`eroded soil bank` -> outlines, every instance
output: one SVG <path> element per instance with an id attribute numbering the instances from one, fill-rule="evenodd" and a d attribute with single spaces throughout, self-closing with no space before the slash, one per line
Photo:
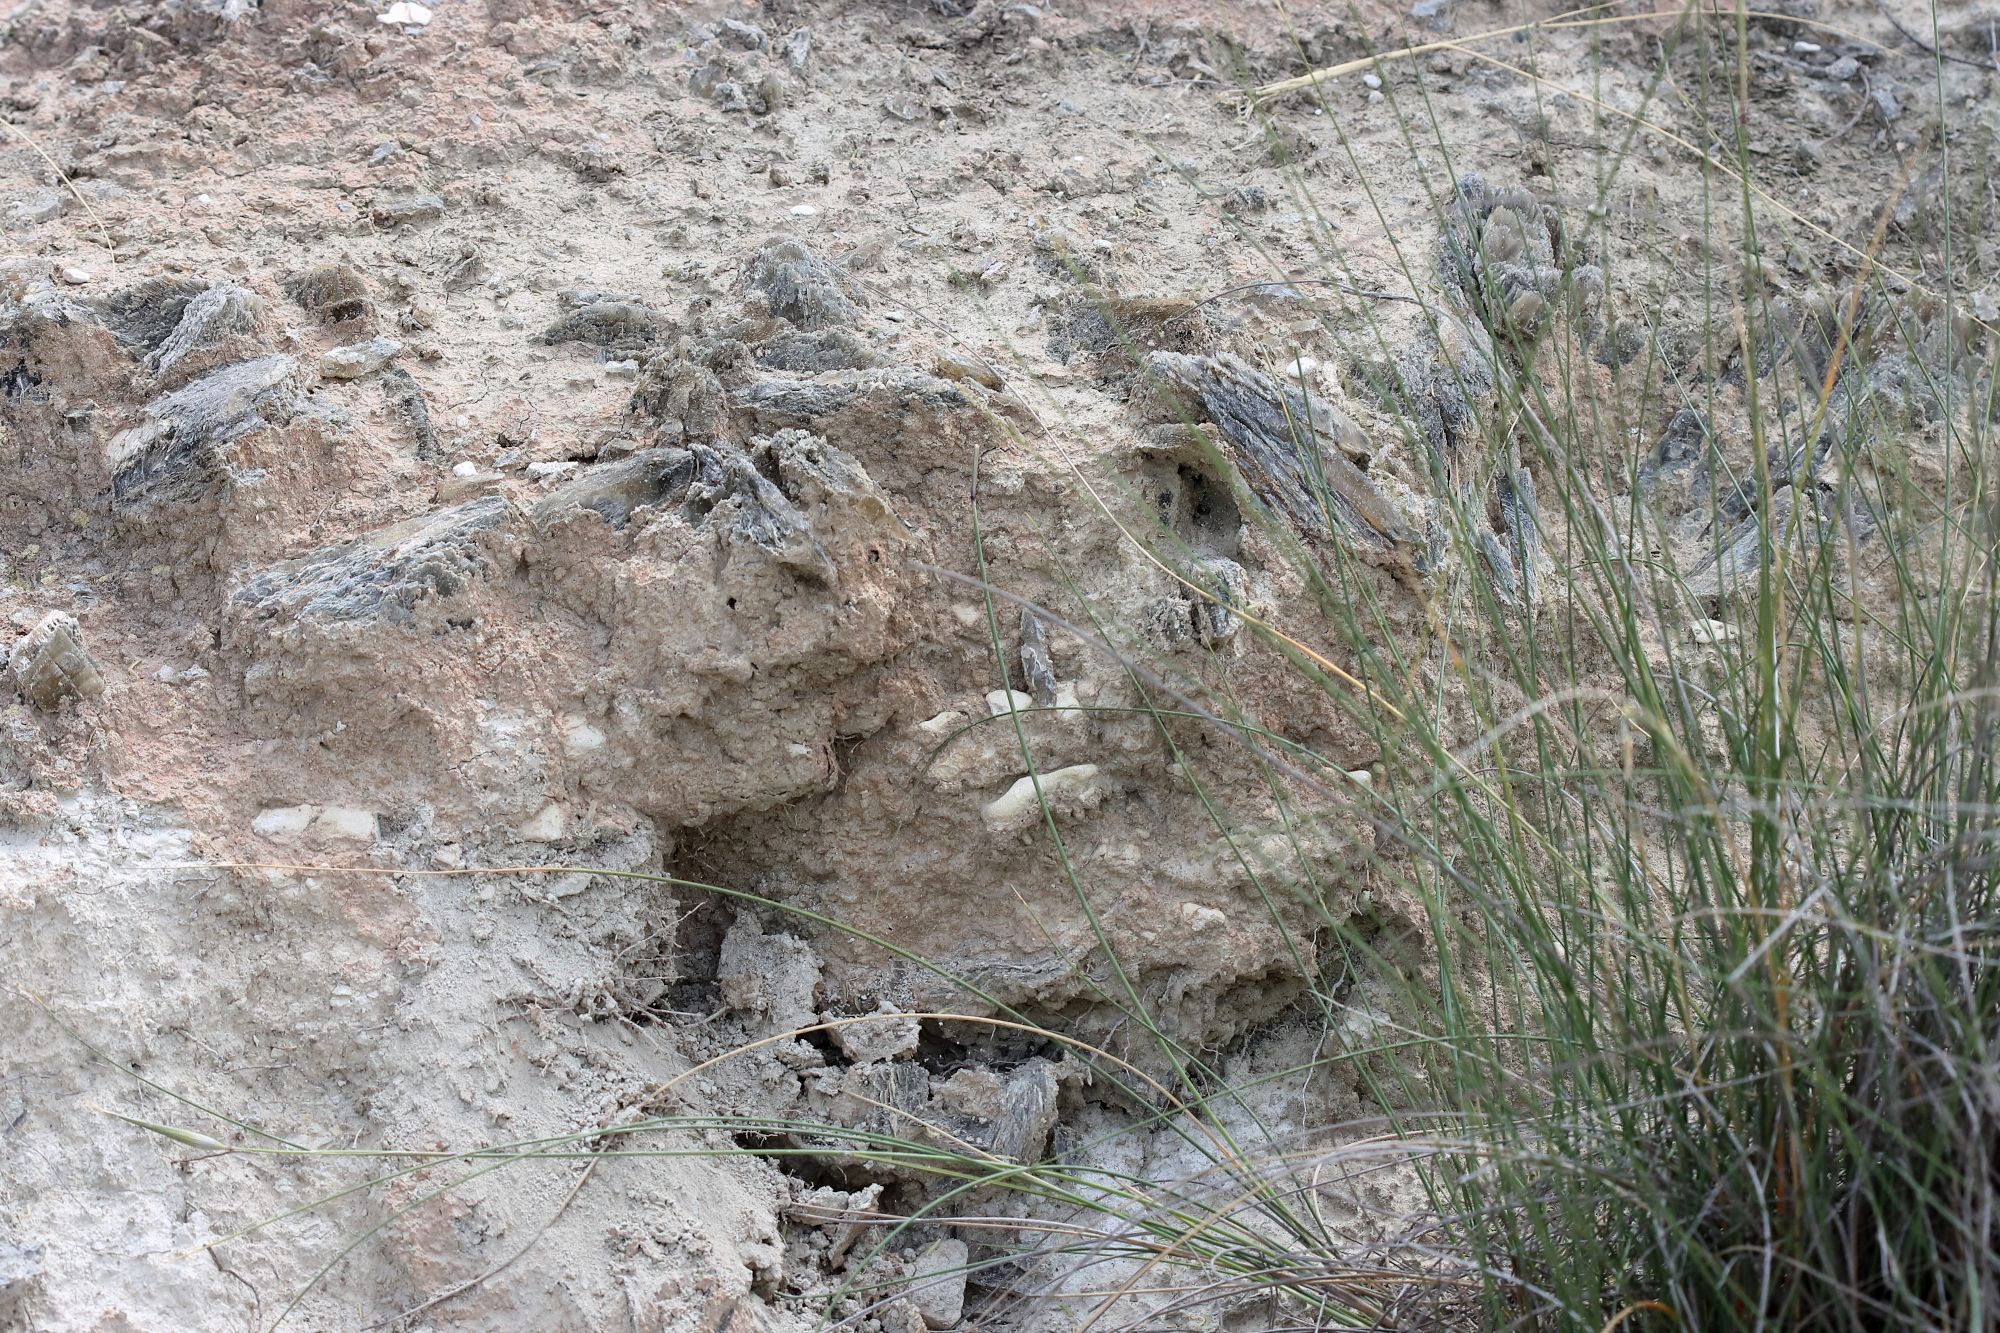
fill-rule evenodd
<path id="1" fill-rule="evenodd" d="M 1784 348 L 1714 338 L 1746 280 L 1700 82 L 1720 69 L 1652 20 L 1545 31 L 1402 61 L 1248 115 L 1242 82 L 1547 16 L 1511 3 L 1295 8 L 1295 36 L 1262 6 L 770 4 L 760 9 L 484 0 L 415 5 L 27 0 L 0 16 L 0 166 L 0 606 L 12 655 L 0 701 L 0 1137 L 0 1326 L 55 1331 L 260 1329 L 363 1232 L 288 1325 L 669 1331 L 813 1328 L 859 1252 L 938 1192 L 917 1174 L 772 1151 L 782 1138 L 690 1128 L 671 1143 L 718 1154 L 537 1162 L 486 1175 L 423 1204 L 445 1175 L 406 1176 L 193 1258 L 188 1247 L 310 1203 L 394 1164 L 205 1154 L 98 1115 L 98 1107 L 249 1143 L 467 1150 L 662 1114 L 792 1117 L 898 1135 L 915 1126 L 1006 1159 L 1100 1152 L 1138 1176 L 1196 1171 L 1173 1135 L 1105 1136 L 1141 1114 L 1057 1042 L 911 1014 L 1019 1015 L 1146 1060 L 1117 1005 L 1133 999 L 1228 1079 L 1256 1079 L 1371 1031 L 1380 1002 L 1317 953 L 1324 913 L 1423 967 L 1419 911 L 1383 887 L 1364 825 L 1287 825 L 1284 782 L 1225 726 L 1146 711 L 1225 688 L 1234 714 L 1367 780 L 1372 739 L 1234 615 L 1309 626 L 1317 604 L 1254 502 L 1308 549 L 1353 552 L 1358 590 L 1421 660 L 1442 589 L 1476 576 L 1510 599 L 1569 576 L 1530 468 L 1460 455 L 1474 395 L 1508 372 L 1488 329 L 1528 326 L 1563 344 L 1682 524 L 1696 614 L 1751 567 L 1711 521 L 1718 460 L 1748 449 L 1734 357 L 1827 357 L 1816 322 L 1871 244 L 1921 292 L 1947 229 L 1990 279 L 1994 109 L 1987 19 L 1941 7 L 1945 78 L 1870 7 L 1750 26 L 1755 182 L 1771 203 L 1754 296 L 1783 303 Z M 988 1262 L 1015 1238 L 924 1224 L 839 1308 L 855 1328 L 1070 1328 L 1130 1271 Z M 1979 334 L 1933 313 L 1905 349 L 1906 377 L 1848 386 L 1836 408 L 1908 421 L 1918 475 L 1938 389 Z M 1373 1112 L 1354 1073 L 1324 1072 L 1258 1094 L 1263 1122 L 1290 1136 Z M 1358 1253 L 1418 1202 L 1401 1176 L 1328 1185 Z M 1492 490 L 1480 559 L 1459 562 L 1437 541 L 1438 481 Z M 1252 1299 L 1175 1327 L 1263 1328 Z M 701 1062 L 794 1028 L 866 1015 L 863 1022 Z M 1337 997 L 1346 1029 L 1297 1002 L 1308 987 Z M 1327 447 L 1313 467 L 1292 452 L 1302 420 Z M 713 884 L 769 902 L 724 898 L 628 872 Z"/>

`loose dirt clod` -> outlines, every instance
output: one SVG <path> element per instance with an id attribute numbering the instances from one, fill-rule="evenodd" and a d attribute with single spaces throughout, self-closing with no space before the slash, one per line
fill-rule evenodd
<path id="1" fill-rule="evenodd" d="M 47 614 L 11 646 L 8 658 L 12 686 L 40 708 L 55 710 L 67 699 L 93 699 L 103 694 L 105 685 L 96 663 L 84 648 L 80 626 L 73 616 L 60 611 Z"/>
<path id="2" fill-rule="evenodd" d="M 569 513 L 583 511 L 595 513 L 614 529 L 624 529 L 637 509 L 680 498 L 695 479 L 697 469 L 696 456 L 684 449 L 663 448 L 647 450 L 590 468 L 537 504 L 532 514 L 538 524 L 546 525 L 560 521 Z"/>
<path id="3" fill-rule="evenodd" d="M 498 526 L 507 512 L 503 501 L 489 497 L 414 518 L 352 541 L 254 573 L 233 595 L 232 600 L 262 618 L 284 613 L 301 620 L 408 622 L 424 605 L 451 598 L 491 572 L 491 562 L 479 549 L 477 536 Z"/>
<path id="4" fill-rule="evenodd" d="M 403 350 L 403 343 L 393 338 L 377 337 L 364 342 L 336 347 L 323 354 L 318 363 L 322 378 L 341 380 L 359 378 L 381 370 Z"/>
<path id="5" fill-rule="evenodd" d="M 288 277 L 283 284 L 286 295 L 301 307 L 325 324 L 332 325 L 368 319 L 372 313 L 367 284 L 361 273 L 350 265 L 336 262 L 312 266 Z"/>
<path id="6" fill-rule="evenodd" d="M 574 341 L 607 348 L 640 349 L 668 339 L 672 333 L 672 323 L 657 312 L 637 302 L 606 300 L 595 300 L 576 307 L 542 332 L 539 341 L 550 344 Z"/>
<path id="7" fill-rule="evenodd" d="M 1057 690 L 1057 682 L 1049 655 L 1046 631 L 1039 616 L 1025 608 L 1020 614 L 1020 656 L 1022 676 L 1035 703 L 1045 705 L 1052 704 Z"/>
<path id="8" fill-rule="evenodd" d="M 1214 422 L 1239 461 L 1253 492 L 1304 532 L 1339 536 L 1370 557 L 1417 564 L 1415 537 L 1407 520 L 1345 455 L 1341 447 L 1363 448 L 1359 427 L 1338 408 L 1305 389 L 1277 381 L 1234 356 L 1202 357 L 1157 351 L 1147 359 L 1148 370 L 1193 395 L 1201 415 Z"/>
<path id="9" fill-rule="evenodd" d="M 158 374 L 166 374 L 192 355 L 210 349 L 230 337 L 251 332 L 262 309 L 262 301 L 246 289 L 230 284 L 218 284 L 199 293 L 187 301 L 171 333 L 147 354 L 144 363 Z"/>
<path id="10" fill-rule="evenodd" d="M 953 1329 L 960 1323 L 965 1302 L 966 1268 L 970 1252 L 965 1242 L 955 1239 L 945 1239 L 926 1245 L 912 1265 L 910 1299 L 927 1329 Z"/>
<path id="11" fill-rule="evenodd" d="M 154 277 L 94 301 L 93 306 L 120 344 L 148 356 L 155 354 L 174 335 L 191 301 L 208 289 L 208 285 L 198 279 L 175 277 Z"/>
<path id="12" fill-rule="evenodd" d="M 410 431 L 414 457 L 426 462 L 442 461 L 443 453 L 421 388 L 407 370 L 394 364 L 383 367 L 380 378 L 385 397 L 391 408 L 405 423 Z"/>
<path id="13" fill-rule="evenodd" d="M 224 449 L 238 440 L 286 421 L 299 409 L 298 363 L 290 356 L 270 355 L 219 369 L 145 405 L 143 423 L 119 434 L 111 443 L 109 454 L 114 467 L 113 494 L 119 502 L 128 504 L 167 498 L 187 498 L 218 479 L 225 467 Z"/>
<path id="14" fill-rule="evenodd" d="M 444 216 L 446 210 L 444 201 L 436 195 L 421 194 L 381 201 L 372 208 L 371 216 L 377 226 L 385 228 L 408 226 L 434 221 Z"/>
<path id="15" fill-rule="evenodd" d="M 808 330 L 855 324 L 867 302 L 857 284 L 842 270 L 802 242 L 788 239 L 772 242 L 758 251 L 745 266 L 743 281 L 748 288 L 764 294 L 771 314 Z"/>

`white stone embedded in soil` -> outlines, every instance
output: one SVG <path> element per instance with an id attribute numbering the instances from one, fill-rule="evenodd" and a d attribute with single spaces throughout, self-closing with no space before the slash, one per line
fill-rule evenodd
<path id="1" fill-rule="evenodd" d="M 1033 697 L 1021 691 L 997 690 L 987 693 L 986 698 L 991 716 L 1003 716 L 1012 711 L 1026 710 L 1035 707 Z"/>
<path id="2" fill-rule="evenodd" d="M 1041 796 L 1057 814 L 1091 808 L 1102 801 L 1103 787 L 1098 783 L 1099 767 L 1086 762 L 1040 774 L 1039 781 Z M 1041 816 L 1041 800 L 1037 799 L 1036 780 L 1032 775 L 1024 775 L 1013 783 L 1005 793 L 982 808 L 982 820 L 991 831 L 1000 832 L 1030 828 Z"/>
<path id="3" fill-rule="evenodd" d="M 294 837 L 304 833 L 319 812 L 319 807 L 310 804 L 267 808 L 259 812 L 252 820 L 252 831 L 260 836 L 272 838 Z"/>
<path id="4" fill-rule="evenodd" d="M 68 698 L 94 698 L 104 693 L 104 682 L 96 664 L 83 645 L 80 627 L 74 616 L 56 610 L 43 617 L 11 647 L 8 658 L 8 672 L 16 689 L 37 706 L 54 711 Z"/>
<path id="5" fill-rule="evenodd" d="M 67 266 L 62 269 L 60 275 L 63 282 L 72 285 L 83 285 L 89 283 L 92 279 L 92 275 L 86 270 L 73 266 Z"/>
<path id="6" fill-rule="evenodd" d="M 1691 641 L 1698 645 L 1717 647 L 1737 641 L 1741 634 L 1736 626 L 1723 621 L 1707 619 L 1700 619 L 1690 622 L 1689 633 Z"/>
<path id="7" fill-rule="evenodd" d="M 950 1238 L 934 1242 L 919 1253 L 914 1262 L 908 1299 L 918 1312 L 926 1328 L 934 1330 L 954 1328 L 963 1317 L 969 1249 L 964 1241 Z"/>
<path id="8" fill-rule="evenodd" d="M 517 826 L 515 833 L 523 841 L 549 843 L 561 840 L 567 831 L 568 817 L 565 807 L 561 803 L 551 802 L 542 807 L 534 816 Z"/>
<path id="9" fill-rule="evenodd" d="M 956 710 L 947 710 L 923 722 L 917 724 L 917 730 L 930 737 L 941 737 L 948 734 L 966 722 L 965 714 Z"/>
<path id="10" fill-rule="evenodd" d="M 1182 903 L 1180 909 L 1182 917 L 1189 927 L 1198 931 L 1208 930 L 1226 925 L 1227 917 L 1220 911 L 1191 901 Z"/>
<path id="11" fill-rule="evenodd" d="M 320 359 L 319 368 L 323 379 L 354 379 L 379 371 L 403 350 L 403 345 L 398 339 L 377 336 L 364 342 L 346 345 L 329 350 Z"/>
<path id="12" fill-rule="evenodd" d="M 372 811 L 353 807 L 331 806 L 322 810 L 312 822 L 311 832 L 318 837 L 329 840 L 372 844 L 378 837 L 378 815 Z"/>
<path id="13" fill-rule="evenodd" d="M 606 741 L 605 733 L 579 714 L 567 714 L 562 721 L 564 745 L 567 752 L 573 755 L 589 753 L 602 747 Z"/>
<path id="14" fill-rule="evenodd" d="M 378 15 L 378 22 L 388 25 L 401 26 L 423 26 L 429 24 L 433 17 L 433 11 L 428 6 L 408 0 L 398 0 Z"/>

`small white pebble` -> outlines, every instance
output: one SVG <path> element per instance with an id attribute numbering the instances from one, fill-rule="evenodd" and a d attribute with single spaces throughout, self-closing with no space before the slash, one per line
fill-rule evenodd
<path id="1" fill-rule="evenodd" d="M 468 460 L 456 463 L 452 469 L 453 475 L 460 477 L 472 477 L 477 475 L 478 471 L 476 464 Z"/>
<path id="2" fill-rule="evenodd" d="M 1363 74 L 1362 81 L 1367 88 L 1373 90 L 1382 88 L 1382 79 L 1376 74 L 1371 72 Z"/>
<path id="3" fill-rule="evenodd" d="M 990 716 L 1002 716 L 1014 711 L 1026 710 L 1036 707 L 1032 696 L 1021 691 L 995 690 L 988 693 L 986 697 Z"/>
<path id="4" fill-rule="evenodd" d="M 1793 45 L 1793 51 L 1802 54 L 1815 54 L 1823 50 L 1819 44 L 1803 40 L 1796 40 Z"/>
<path id="5" fill-rule="evenodd" d="M 639 362 L 635 359 L 623 359 L 605 362 L 603 369 L 608 377 L 616 379 L 635 379 L 639 371 Z"/>
<path id="6" fill-rule="evenodd" d="M 1197 931 L 1212 929 L 1227 925 L 1227 918 L 1225 914 L 1216 909 L 1192 902 L 1183 902 L 1180 909 L 1183 920 L 1189 927 Z"/>
<path id="7" fill-rule="evenodd" d="M 808 204 L 801 204 L 792 207 L 789 211 L 793 216 L 805 218 L 817 216 L 820 210 L 816 206 Z"/>
<path id="8" fill-rule="evenodd" d="M 928 736 L 935 737 L 944 736 L 966 723 L 966 716 L 961 712 L 949 710 L 939 714 L 928 720 L 917 724 L 917 729 Z"/>
<path id="9" fill-rule="evenodd" d="M 378 15 L 378 21 L 384 24 L 400 26 L 425 26 L 432 20 L 433 12 L 429 7 L 419 3 L 413 3 L 408 0 L 398 0 Z"/>
<path id="10" fill-rule="evenodd" d="M 527 465 L 526 472 L 529 477 L 537 479 L 562 476 L 578 468 L 579 463 L 569 460 L 546 462 L 534 462 Z"/>
<path id="11" fill-rule="evenodd" d="M 79 267 L 69 266 L 62 269 L 60 275 L 63 281 L 72 285 L 81 285 L 89 283 L 92 279 L 89 272 Z"/>
<path id="12" fill-rule="evenodd" d="M 1367 99 L 1370 104 L 1378 104 L 1385 100 L 1382 92 L 1378 91 L 1371 91 Z"/>

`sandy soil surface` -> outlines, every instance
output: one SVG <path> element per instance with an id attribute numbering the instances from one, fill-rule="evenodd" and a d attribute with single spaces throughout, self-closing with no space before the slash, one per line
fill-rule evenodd
<path id="1" fill-rule="evenodd" d="M 1721 168 L 1726 55 L 1635 11 L 1428 52 L 1249 113 L 1241 89 L 1307 68 L 1550 17 L 1511 3 L 1266 5 L 771 3 L 761 8 L 502 0 L 388 6 L 291 0 L 0 0 L 0 605 L 12 658 L 0 715 L 0 1327 L 45 1331 L 265 1329 L 313 1282 L 284 1327 L 682 1331 L 857 1327 L 1073 1328 L 1105 1275 L 1016 1262 L 972 1232 L 972 1281 L 912 1279 L 956 1230 L 931 1222 L 893 1241 L 885 1289 L 843 1296 L 855 1222 L 914 1212 L 932 1187 L 689 1128 L 665 1146 L 724 1154 L 530 1162 L 466 1182 L 435 1166 L 190 1256 L 191 1248 L 395 1169 L 373 1159 L 216 1155 L 100 1115 L 185 1125 L 230 1144 L 468 1150 L 667 1113 L 922 1120 L 998 1153 L 1038 1157 L 1130 1121 L 1062 1049 L 911 1018 L 704 1060 L 826 1016 L 1014 1009 L 1119 1047 L 1099 928 L 1162 1026 L 1244 1077 L 1302 1062 L 1346 1039 L 1296 1003 L 1327 980 L 1301 896 L 1392 941 L 1422 916 L 1383 892 L 1352 833 L 1283 838 L 1258 764 L 1208 727 L 1156 728 L 1120 660 L 1055 621 L 1092 625 L 1175 689 L 1226 688 L 1247 716 L 1363 775 L 1373 743 L 1192 587 L 1295 628 L 1311 624 L 1312 592 L 1174 422 L 1309 390 L 1340 444 L 1345 507 L 1299 521 L 1306 541 L 1349 541 L 1393 631 L 1421 639 L 1441 569 L 1423 534 L 1434 485 L 1411 440 L 1449 438 L 1453 403 L 1398 396 L 1456 353 L 1413 306 L 1341 290 L 1413 294 L 1475 319 L 1484 301 L 1554 329 L 1621 440 L 1670 464 L 1680 439 L 1748 447 L 1729 360 L 1762 350 L 1702 336 L 1745 298 L 1781 303 L 1801 341 L 1873 244 L 1913 301 L 1948 288 L 1989 320 L 1997 130 L 1990 15 L 1961 4 L 1893 12 L 1952 55 L 1942 74 L 1872 6 L 1796 4 L 1747 28 L 1755 261 L 1745 280 L 1742 188 Z M 1565 576 L 1559 550 L 1522 545 L 1533 478 L 1508 474 L 1495 502 L 1492 571 L 1512 588 Z M 1439 274 L 1447 215 L 1521 232 L 1518 272 L 1457 287 Z M 1354 1076 L 1274 1083 L 1259 1112 L 1294 1135 L 1369 1112 Z M 1397 1226 L 1407 1187 L 1366 1184 L 1349 1201 L 1357 1247 Z M 1011 685 L 1079 884 L 1055 857 L 1006 708 Z M 1053 617 L 1041 627 L 934 570 L 976 573 L 975 508 L 991 580 Z M 1130 1136 L 1120 1165 L 1162 1176 L 1195 1169 L 1169 1136 Z M 1183 766 L 1200 761 L 1228 798 L 1232 840 L 1213 835 Z M 1262 1328 L 1254 1302 L 1174 1327 Z M 628 872 L 722 885 L 781 906 L 717 897 Z M 848 937 L 782 908 L 840 919 L 903 951 Z M 1259 497 L 1285 512 L 1283 467 L 1265 467 Z M 908 957 L 977 984 L 977 1001 Z M 1372 997 L 1339 996 L 1364 1032 Z"/>

